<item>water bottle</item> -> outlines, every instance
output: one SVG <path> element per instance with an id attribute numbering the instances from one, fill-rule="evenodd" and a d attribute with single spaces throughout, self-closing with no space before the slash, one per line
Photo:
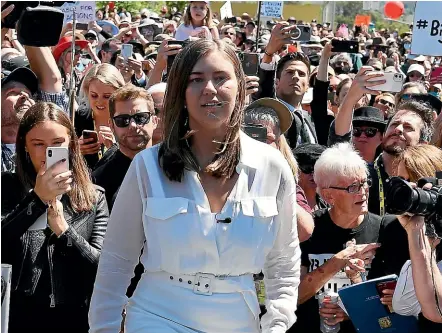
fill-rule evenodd
<path id="1" fill-rule="evenodd" d="M 321 308 L 324 301 L 328 303 L 337 304 L 339 299 L 339 295 L 336 293 L 330 290 L 326 290 L 326 291 L 318 295 L 318 299 L 319 307 Z M 320 329 L 322 333 L 336 333 L 340 331 L 340 323 L 338 323 L 334 325 L 329 325 L 325 320 L 325 318 L 321 317 L 320 318 Z"/>

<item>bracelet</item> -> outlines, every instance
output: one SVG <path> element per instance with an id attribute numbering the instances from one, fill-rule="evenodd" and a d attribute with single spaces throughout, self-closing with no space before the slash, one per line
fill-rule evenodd
<path id="1" fill-rule="evenodd" d="M 273 57 L 273 54 L 268 53 L 266 49 L 264 49 L 265 56 L 266 55 L 270 57 Z"/>

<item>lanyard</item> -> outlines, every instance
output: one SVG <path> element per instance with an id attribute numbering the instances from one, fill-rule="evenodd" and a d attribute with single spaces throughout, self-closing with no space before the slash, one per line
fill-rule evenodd
<path id="1" fill-rule="evenodd" d="M 381 217 L 385 215 L 385 203 L 384 188 L 382 179 L 379 167 L 378 165 L 379 157 L 375 160 L 374 165 L 374 167 L 377 173 L 379 181 L 379 189 L 380 209 L 380 215 Z"/>

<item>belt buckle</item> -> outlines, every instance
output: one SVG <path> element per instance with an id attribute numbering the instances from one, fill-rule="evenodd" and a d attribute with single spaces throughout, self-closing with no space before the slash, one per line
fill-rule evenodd
<path id="1" fill-rule="evenodd" d="M 197 294 L 209 296 L 213 294 L 212 289 L 213 283 L 215 279 L 215 275 L 212 274 L 198 273 L 195 276 L 195 280 L 193 290 L 194 293 Z"/>

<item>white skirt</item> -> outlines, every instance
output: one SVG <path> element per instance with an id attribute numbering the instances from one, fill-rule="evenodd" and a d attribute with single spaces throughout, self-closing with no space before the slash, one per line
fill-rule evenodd
<path id="1" fill-rule="evenodd" d="M 259 315 L 260 311 L 253 282 L 241 291 L 226 293 L 214 293 L 210 295 L 202 295 L 194 293 L 192 289 L 184 288 L 173 283 L 164 278 L 164 274 L 145 272 L 142 277 L 132 297 L 127 304 L 125 326 L 125 333 L 193 333 L 197 332 L 224 333 L 259 333 Z"/>

